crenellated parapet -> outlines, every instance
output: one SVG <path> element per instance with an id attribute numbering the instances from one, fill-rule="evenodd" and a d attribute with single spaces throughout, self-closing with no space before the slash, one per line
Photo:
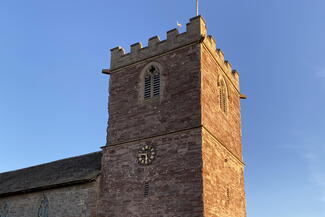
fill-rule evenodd
<path id="1" fill-rule="evenodd" d="M 149 39 L 147 47 L 142 47 L 142 43 L 136 43 L 131 45 L 130 52 L 126 54 L 122 47 L 118 47 L 111 49 L 111 63 L 110 70 L 112 70 L 143 60 L 169 51 L 195 42 L 200 40 L 205 37 L 207 32 L 206 25 L 204 19 L 200 16 L 192 18 L 186 26 L 186 32 L 182 33 L 179 33 L 178 29 L 173 29 L 167 32 L 167 36 L 166 40 L 161 41 L 159 37 L 155 36 Z"/>
<path id="2" fill-rule="evenodd" d="M 237 88 L 238 90 L 239 88 L 239 74 L 236 69 L 235 71 L 232 67 L 231 63 L 227 60 L 225 60 L 225 58 L 224 54 L 221 49 L 217 49 L 216 42 L 216 40 L 210 35 L 208 35 L 203 41 L 204 44 L 218 64 L 225 73 L 226 75 Z"/>
<path id="3" fill-rule="evenodd" d="M 232 69 L 230 62 L 226 60 L 222 51 L 216 47 L 216 41 L 211 35 L 207 35 L 207 31 L 206 24 L 204 20 L 201 16 L 196 16 L 198 17 L 191 18 L 189 23 L 187 23 L 185 32 L 181 33 L 176 28 L 171 30 L 166 33 L 166 40 L 160 40 L 159 36 L 151 37 L 148 41 L 148 46 L 145 47 L 144 48 L 140 42 L 130 45 L 130 52 L 126 53 L 122 47 L 118 47 L 111 49 L 111 62 L 110 71 L 153 57 L 167 52 L 178 48 L 184 46 L 197 42 L 203 43 L 207 47 L 214 58 L 230 80 L 239 88 L 239 76 L 237 71 Z"/>

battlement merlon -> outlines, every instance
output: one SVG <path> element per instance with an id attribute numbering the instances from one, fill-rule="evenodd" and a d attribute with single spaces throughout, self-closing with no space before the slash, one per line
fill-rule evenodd
<path id="1" fill-rule="evenodd" d="M 210 52 L 221 67 L 228 77 L 235 85 L 239 90 L 239 75 L 237 71 L 232 69 L 232 67 L 229 61 L 225 60 L 223 52 L 219 49 L 216 49 L 216 41 L 211 35 L 207 35 L 206 23 L 202 16 L 197 16 L 190 19 L 190 21 L 186 26 L 186 32 L 183 33 L 179 33 L 178 29 L 172 29 L 165 34 L 167 35 L 166 40 L 161 41 L 158 36 L 151 37 L 148 41 L 148 46 L 143 48 L 140 42 L 130 45 L 130 53 L 126 53 L 122 47 L 118 47 L 111 49 L 111 61 L 110 72 L 122 67 L 132 64 L 136 62 L 144 60 L 148 58 L 162 54 L 174 49 L 193 43 L 198 42 L 204 43 L 206 47 L 210 50 Z"/>
<path id="2" fill-rule="evenodd" d="M 206 24 L 202 16 L 196 16 L 198 17 L 191 18 L 189 23 L 186 26 L 186 32 L 179 34 L 178 29 L 174 29 L 167 32 L 167 39 L 162 41 L 160 39 L 158 36 L 153 37 L 148 40 L 148 46 L 143 48 L 141 43 L 136 43 L 131 46 L 130 53 L 126 53 L 122 47 L 118 47 L 111 49 L 111 60 L 110 71 L 114 70 L 127 65 L 164 53 L 179 47 L 199 41 L 203 37 L 205 37 L 207 33 Z"/>
<path id="3" fill-rule="evenodd" d="M 205 37 L 202 43 L 203 47 L 207 50 L 208 50 L 211 55 L 215 60 L 225 74 L 225 75 L 235 86 L 238 91 L 240 91 L 239 79 L 239 75 L 238 71 L 233 69 L 231 64 L 229 61 L 225 60 L 224 54 L 221 49 L 216 49 L 216 42 L 214 38 L 210 35 L 209 35 Z"/>

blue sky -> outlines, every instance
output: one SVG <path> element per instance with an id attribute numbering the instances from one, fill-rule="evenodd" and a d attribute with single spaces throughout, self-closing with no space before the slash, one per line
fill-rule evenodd
<path id="1" fill-rule="evenodd" d="M 109 49 L 119 45 L 129 50 L 129 45 L 139 41 L 146 45 L 147 39 L 155 35 L 165 38 L 166 31 L 176 27 L 176 20 L 184 24 L 195 15 L 195 0 L 120 1 L 88 0 L 53 1 L 35 0 L 1 0 L 0 8 L 0 172 L 21 168 L 63 158 L 100 150 L 105 143 L 107 114 L 107 98 L 108 78 L 100 73 L 102 68 L 109 68 Z M 325 0 L 244 0 L 201 0 L 200 10 L 207 23 L 209 33 L 215 37 L 218 47 L 224 51 L 226 57 L 239 72 L 241 76 L 241 88 L 243 93 L 249 96 L 248 100 L 242 101 L 242 113 L 244 156 L 246 167 L 245 175 L 248 217 L 325 217 L 325 125 L 325 60 Z"/>

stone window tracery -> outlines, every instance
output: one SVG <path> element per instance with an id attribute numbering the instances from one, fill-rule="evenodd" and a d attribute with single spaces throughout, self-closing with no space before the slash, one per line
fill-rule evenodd
<path id="1" fill-rule="evenodd" d="M 0 207 L 0 217 L 8 217 L 9 209 L 9 207 L 7 203 L 6 203 L 1 206 L 3 207 Z"/>
<path id="2" fill-rule="evenodd" d="M 41 199 L 41 200 L 38 211 L 38 217 L 49 217 L 49 202 L 48 198 L 44 195 L 43 196 Z"/>

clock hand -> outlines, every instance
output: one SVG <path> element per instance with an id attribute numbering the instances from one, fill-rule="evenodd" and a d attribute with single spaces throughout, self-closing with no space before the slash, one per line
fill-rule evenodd
<path id="1" fill-rule="evenodd" d="M 144 153 L 140 154 L 141 157 L 145 156 L 146 158 L 146 154 Z"/>
<path id="2" fill-rule="evenodd" d="M 143 153 L 140 155 L 146 157 L 143 159 L 147 161 L 148 159 L 148 153 Z"/>

